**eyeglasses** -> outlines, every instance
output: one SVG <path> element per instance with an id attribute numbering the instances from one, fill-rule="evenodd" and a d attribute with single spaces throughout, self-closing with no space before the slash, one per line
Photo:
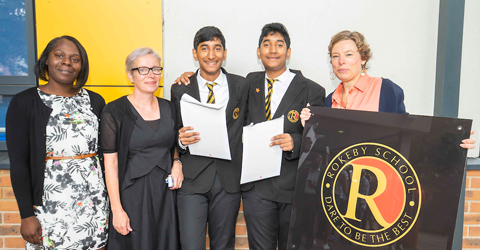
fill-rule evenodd
<path id="1" fill-rule="evenodd" d="M 139 67 L 131 69 L 131 71 L 136 70 L 137 70 L 140 75 L 148 75 L 150 71 L 151 69 L 154 75 L 160 75 L 162 73 L 163 69 L 163 67 L 155 67 L 151 68 L 145 67 Z"/>

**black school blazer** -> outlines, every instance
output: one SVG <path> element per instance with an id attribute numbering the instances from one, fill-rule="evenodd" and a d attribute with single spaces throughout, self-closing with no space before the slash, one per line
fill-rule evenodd
<path id="1" fill-rule="evenodd" d="M 209 191 L 213 184 L 215 175 L 217 174 L 223 189 L 229 193 L 240 192 L 240 180 L 243 148 L 242 147 L 242 141 L 243 125 L 245 121 L 246 101 L 246 85 L 245 78 L 236 75 L 230 74 L 222 68 L 223 73 L 226 74 L 229 90 L 229 98 L 225 115 L 231 156 L 232 160 L 227 160 L 191 155 L 188 148 L 183 151 L 179 146 L 180 158 L 183 163 L 184 180 L 182 184 L 181 192 L 192 193 L 204 193 Z M 184 126 L 181 117 L 180 100 L 183 94 L 189 94 L 200 102 L 200 98 L 197 80 L 198 70 L 190 79 L 190 85 L 181 85 L 173 84 L 171 90 L 171 98 L 177 110 L 177 131 Z"/>
<path id="2" fill-rule="evenodd" d="M 303 126 L 301 125 L 300 116 L 301 111 L 308 103 L 312 106 L 324 106 L 325 96 L 325 89 L 318 84 L 304 77 L 300 71 L 290 70 L 296 74 L 283 97 L 272 119 L 278 118 L 284 115 L 284 133 L 289 133 L 293 139 L 294 145 L 293 152 L 283 152 L 280 175 L 278 176 L 242 185 L 242 191 L 249 191 L 254 185 L 257 194 L 260 198 L 276 202 L 289 203 L 290 205 L 293 201 L 299 156 L 302 144 Z M 247 77 L 247 81 L 249 86 L 248 97 L 248 114 L 247 123 L 258 123 L 266 121 L 265 102 L 265 72 L 252 72 Z"/>

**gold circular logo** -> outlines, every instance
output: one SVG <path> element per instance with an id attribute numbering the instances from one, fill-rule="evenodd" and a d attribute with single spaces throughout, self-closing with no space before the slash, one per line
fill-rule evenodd
<path id="1" fill-rule="evenodd" d="M 406 158 L 396 151 L 388 146 L 376 143 L 360 143 L 344 149 L 331 160 L 323 178 L 321 190 L 322 204 L 326 215 L 330 223 L 343 237 L 356 244 L 369 247 L 378 247 L 388 245 L 401 239 L 411 230 L 416 221 L 420 211 L 422 193 L 420 183 L 415 171 Z M 366 218 L 367 207 L 371 214 L 372 220 Z"/>
<path id="2" fill-rule="evenodd" d="M 234 109 L 233 114 L 233 118 L 236 119 L 238 118 L 239 114 L 239 108 L 238 107 Z"/>
<path id="3" fill-rule="evenodd" d="M 296 123 L 299 119 L 300 117 L 299 112 L 295 110 L 292 110 L 288 112 L 287 116 L 288 120 L 292 123 Z"/>

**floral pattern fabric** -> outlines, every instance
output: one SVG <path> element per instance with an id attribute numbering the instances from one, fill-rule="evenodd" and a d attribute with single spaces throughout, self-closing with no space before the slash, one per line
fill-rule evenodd
<path id="1" fill-rule="evenodd" d="M 79 159 L 50 160 L 46 161 L 43 201 L 43 206 L 35 206 L 35 213 L 42 226 L 42 235 L 43 249 L 98 249 L 106 245 L 108 224 L 108 198 L 98 157 Z M 53 109 L 46 130 L 47 156 L 70 156 L 88 154 L 97 152 L 98 132 L 99 123 L 98 119 L 91 109 L 90 100 L 87 92 L 83 89 L 76 95 L 72 97 L 66 97 L 47 94 L 38 89 L 39 94 L 44 104 Z M 39 249 L 39 247 L 27 242 L 27 249 Z"/>

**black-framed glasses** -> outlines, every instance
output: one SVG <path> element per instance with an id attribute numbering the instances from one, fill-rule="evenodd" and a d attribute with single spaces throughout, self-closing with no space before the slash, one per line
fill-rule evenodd
<path id="1" fill-rule="evenodd" d="M 131 69 L 131 71 L 136 70 L 137 70 L 140 75 L 148 75 L 150 71 L 151 69 L 154 75 L 160 75 L 162 73 L 163 69 L 163 67 L 154 67 L 150 68 L 146 67 L 139 67 Z"/>

